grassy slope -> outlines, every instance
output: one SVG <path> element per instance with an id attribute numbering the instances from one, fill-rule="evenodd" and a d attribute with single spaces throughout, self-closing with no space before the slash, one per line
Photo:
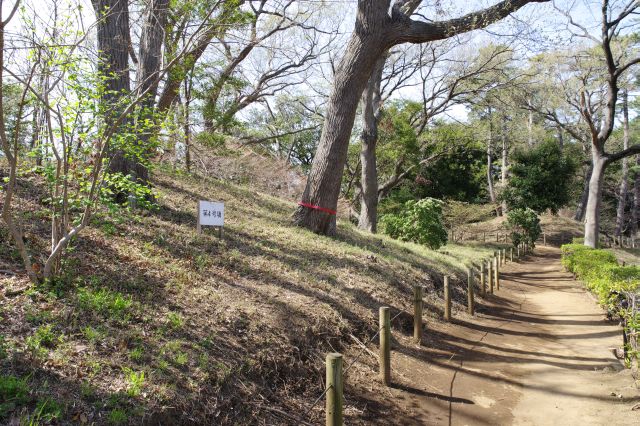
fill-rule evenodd
<path id="1" fill-rule="evenodd" d="M 53 285 L 13 295 L 12 290 L 24 287 L 25 277 L 1 278 L 0 283 L 10 295 L 0 294 L 0 332 L 4 337 L 4 359 L 0 361 L 2 374 L 23 378 L 30 392 L 9 415 L 27 417 L 48 398 L 56 403 L 50 415 L 71 422 L 119 423 L 147 421 L 169 423 L 203 422 L 272 424 L 296 421 L 277 410 L 314 422 L 323 418 L 323 402 L 304 415 L 323 388 L 325 353 L 332 351 L 344 352 L 348 365 L 361 351 L 354 337 L 363 342 L 376 332 L 378 307 L 392 306 L 392 317 L 402 310 L 410 313 L 412 285 L 426 286 L 426 317 L 435 322 L 442 314 L 442 273 L 454 274 L 454 310 L 464 310 L 464 265 L 490 255 L 491 245 L 449 245 L 437 251 L 361 233 L 348 223 L 339 223 L 337 238 L 322 237 L 290 225 L 290 216 L 295 204 L 247 188 L 226 183 L 159 173 L 154 182 L 161 193 L 159 211 L 138 216 L 101 217 L 75 244 L 61 280 Z M 346 413 L 349 424 L 382 422 L 397 409 L 368 399 L 377 388 L 375 359 L 365 354 L 346 375 Z M 195 233 L 195 206 L 198 199 L 224 200 L 227 206 L 225 236 L 221 241 L 209 231 L 201 237 Z M 0 258 L 4 267 L 19 267 L 4 229 L 0 228 L 2 243 Z M 395 333 L 407 337 L 411 332 L 411 316 L 404 312 L 394 322 Z M 46 221 L 30 231 L 29 238 L 45 245 Z"/>

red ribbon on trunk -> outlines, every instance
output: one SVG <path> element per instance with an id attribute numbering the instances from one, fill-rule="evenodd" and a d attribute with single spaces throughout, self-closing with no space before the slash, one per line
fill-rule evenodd
<path id="1" fill-rule="evenodd" d="M 321 211 L 332 215 L 336 215 L 337 211 L 333 210 L 319 206 L 303 202 L 298 202 L 298 205 L 312 209 Z"/>

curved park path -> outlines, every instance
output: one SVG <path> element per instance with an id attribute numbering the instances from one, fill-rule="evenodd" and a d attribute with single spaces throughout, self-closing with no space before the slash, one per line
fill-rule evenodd
<path id="1" fill-rule="evenodd" d="M 631 375 L 613 355 L 611 348 L 621 346 L 620 327 L 606 320 L 604 313 L 592 296 L 561 267 L 559 249 L 541 247 L 525 260 L 508 264 L 502 268 L 501 289 L 484 300 L 479 299 L 475 318 L 456 311 L 456 319 L 450 324 L 433 326 L 429 324 L 421 347 L 397 342 L 392 357 L 394 383 L 389 391 L 409 416 L 398 420 L 398 424 L 443 425 L 623 425 L 640 424 L 640 410 L 631 410 L 640 400 L 640 394 L 633 384 Z"/>

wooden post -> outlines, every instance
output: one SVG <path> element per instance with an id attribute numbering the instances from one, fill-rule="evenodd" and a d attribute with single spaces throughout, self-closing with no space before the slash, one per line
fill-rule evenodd
<path id="1" fill-rule="evenodd" d="M 391 347 L 390 338 L 390 307 L 379 307 L 379 314 L 380 339 L 379 352 L 379 358 L 380 378 L 387 387 L 391 382 L 390 377 L 390 345 Z"/>
<path id="2" fill-rule="evenodd" d="M 510 261 L 513 262 L 513 247 L 510 247 Z"/>
<path id="3" fill-rule="evenodd" d="M 490 294 L 493 294 L 494 290 L 493 271 L 493 266 L 492 259 L 489 259 L 487 263 L 488 263 L 488 272 L 487 276 Z"/>
<path id="4" fill-rule="evenodd" d="M 626 262 L 624 261 L 622 261 L 622 266 L 625 267 L 626 266 Z"/>
<path id="5" fill-rule="evenodd" d="M 329 353 L 326 357 L 326 426 L 343 426 L 343 379 L 342 375 L 343 363 L 343 356 L 339 353 Z"/>
<path id="6" fill-rule="evenodd" d="M 480 285 L 482 297 L 486 297 L 486 290 L 485 269 L 485 262 L 481 260 L 480 267 Z"/>
<path id="7" fill-rule="evenodd" d="M 486 242 L 486 232 L 483 232 L 483 242 Z"/>
<path id="8" fill-rule="evenodd" d="M 517 247 L 517 257 L 519 260 L 520 256 L 520 244 L 518 244 Z"/>
<path id="9" fill-rule="evenodd" d="M 468 284 L 467 289 L 467 296 L 468 311 L 469 315 L 474 315 L 474 299 L 473 276 L 473 267 L 469 267 L 467 271 Z"/>
<path id="10" fill-rule="evenodd" d="M 414 340 L 418 343 L 420 343 L 422 338 L 423 326 L 422 318 L 423 312 L 423 290 L 422 286 L 416 285 L 414 288 Z"/>
<path id="11" fill-rule="evenodd" d="M 449 278 L 448 276 L 444 276 L 444 301 L 445 305 L 444 314 L 444 318 L 447 322 L 451 320 L 451 296 L 450 291 Z"/>
<path id="12" fill-rule="evenodd" d="M 500 233 L 496 232 L 496 242 L 499 242 L 499 234 Z"/>
<path id="13" fill-rule="evenodd" d="M 501 252 L 502 250 L 502 255 L 501 260 L 502 258 L 502 263 L 503 265 L 506 264 L 507 261 L 506 256 L 506 249 L 502 249 Z"/>
<path id="14" fill-rule="evenodd" d="M 494 278 L 496 290 L 498 290 L 500 289 L 499 282 L 499 268 L 498 259 L 496 258 L 494 258 Z"/>

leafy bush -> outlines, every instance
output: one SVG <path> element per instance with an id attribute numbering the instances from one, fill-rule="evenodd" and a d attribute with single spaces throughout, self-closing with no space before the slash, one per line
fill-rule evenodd
<path id="1" fill-rule="evenodd" d="M 549 210 L 555 213 L 570 201 L 572 177 L 576 168 L 576 164 L 571 157 L 565 154 L 555 141 L 546 141 L 531 149 L 516 151 L 512 158 L 513 162 L 510 169 L 511 177 L 502 197 L 510 208 L 530 208 L 538 212 Z"/>
<path id="2" fill-rule="evenodd" d="M 587 288 L 597 296 L 600 303 L 610 312 L 618 315 L 625 320 L 627 334 L 631 334 L 640 329 L 640 318 L 632 312 L 630 308 L 619 305 L 618 292 L 629 292 L 638 290 L 640 286 L 640 266 L 619 266 L 615 255 L 611 252 L 599 249 L 594 249 L 577 243 L 562 245 L 562 263 L 567 270 L 572 272 L 584 282 Z M 631 355 L 638 356 L 637 352 Z"/>
<path id="3" fill-rule="evenodd" d="M 511 231 L 511 235 L 514 246 L 516 246 L 523 242 L 532 247 L 535 247 L 535 242 L 539 237 L 542 231 L 540 225 L 540 220 L 535 211 L 529 208 L 518 208 L 509 211 L 508 215 L 507 226 Z"/>
<path id="4" fill-rule="evenodd" d="M 397 214 L 387 214 L 382 217 L 380 223 L 382 231 L 393 238 L 422 244 L 432 249 L 436 249 L 447 243 L 447 232 L 444 226 L 442 210 L 443 202 L 432 198 L 426 198 L 418 201 L 412 200 L 407 201 L 403 206 L 402 210 Z"/>

